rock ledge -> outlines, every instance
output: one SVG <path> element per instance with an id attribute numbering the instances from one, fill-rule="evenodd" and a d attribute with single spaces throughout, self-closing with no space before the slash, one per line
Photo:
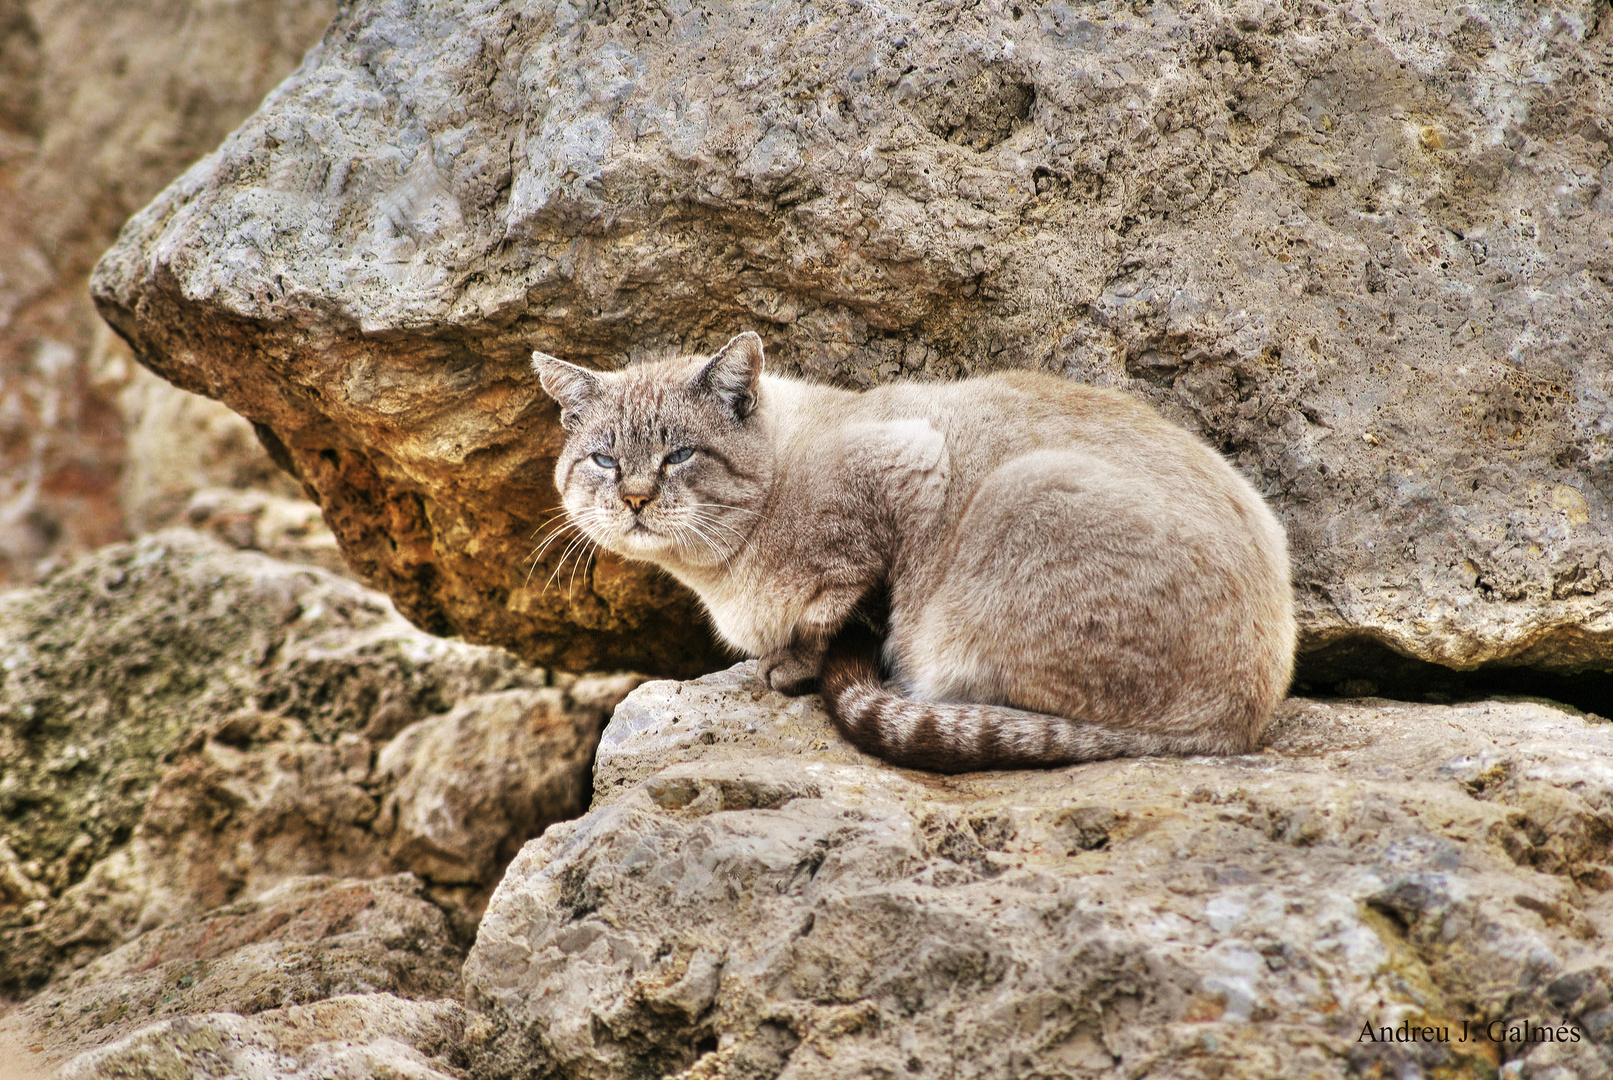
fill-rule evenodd
<path id="1" fill-rule="evenodd" d="M 1516 1058 L 1524 1076 L 1613 1077 L 1613 973 L 1605 948 L 1613 929 L 1613 727 L 1535 700 L 1493 701 L 1454 707 L 1290 699 L 1267 751 L 1246 757 L 1109 761 L 1048 772 L 984 773 L 948 778 L 888 768 L 839 741 L 816 701 L 765 693 L 743 665 L 690 683 L 647 683 L 623 701 L 601 744 L 592 812 L 527 844 L 496 891 L 465 969 L 468 1005 L 487 1025 L 470 1061 L 476 1077 L 915 1077 L 966 1068 L 970 1076 L 1344 1077 L 1364 1071 L 1485 1074 Z M 1500 1019 L 1577 1030 L 1579 1042 L 1373 1042 L 1360 1032 L 1402 1023 L 1472 1028 Z"/>

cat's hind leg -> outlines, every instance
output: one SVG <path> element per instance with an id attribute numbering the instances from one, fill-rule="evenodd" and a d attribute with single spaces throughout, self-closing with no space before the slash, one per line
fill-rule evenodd
<path id="1" fill-rule="evenodd" d="M 1155 483 L 1089 452 L 1038 451 L 1007 462 L 983 480 L 961 519 L 943 566 L 930 576 L 939 584 L 910 611 L 893 611 L 890 651 L 904 683 L 917 700 L 994 704 L 1147 734 L 1155 745 L 1163 737 L 1167 752 L 1243 752 L 1251 746 L 1264 718 L 1252 716 L 1251 703 L 1235 691 L 1237 598 L 1235 585 L 1217 564 L 1221 555 L 1201 535 L 1205 530 Z"/>

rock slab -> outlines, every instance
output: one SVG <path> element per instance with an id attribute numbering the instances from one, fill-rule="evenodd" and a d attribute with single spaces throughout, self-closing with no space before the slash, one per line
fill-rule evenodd
<path id="1" fill-rule="evenodd" d="M 98 1051 L 121 1042 L 150 1046 L 165 1040 L 155 1032 L 168 1032 L 176 1051 L 192 1040 L 189 1024 L 224 1012 L 242 1017 L 352 994 L 385 994 L 397 999 L 433 1001 L 458 997 L 462 954 L 441 910 L 423 897 L 420 880 L 404 874 L 368 880 L 310 877 L 293 879 L 253 900 L 227 905 L 153 929 L 60 979 L 0 1019 L 0 1042 L 37 1047 L 43 1062 L 107 1059 Z M 97 1075 L 90 1069 L 69 1067 L 63 1075 Z"/>
<path id="2" fill-rule="evenodd" d="M 840 741 L 814 698 L 787 699 L 762 689 L 748 664 L 691 683 L 647 683 L 623 701 L 601 744 L 593 810 L 526 845 L 494 895 L 464 970 L 468 1007 L 482 1019 L 469 1046 L 473 1077 L 845 1078 L 850 1077 L 1335 1077 L 1384 1074 L 1613 1077 L 1613 725 L 1538 700 L 1489 701 L 1457 706 L 1290 699 L 1266 751 L 1246 757 L 1120 760 L 1058 770 L 941 777 L 889 768 Z M 1377 1038 L 1403 1024 L 1449 1029 L 1449 1041 Z M 1459 1041 L 1463 1023 L 1501 1036 Z"/>
<path id="3" fill-rule="evenodd" d="M 199 1080 L 461 1080 L 464 1074 L 452 1064 L 463 1032 L 464 1012 L 454 1001 L 406 1001 L 387 994 L 343 995 L 309 1005 L 292 1006 L 248 1017 L 227 1013 L 183 1017 L 141 1030 L 102 1051 L 87 1053 L 69 1062 L 60 1072 L 60 1080 L 140 1080 L 170 1076 Z"/>

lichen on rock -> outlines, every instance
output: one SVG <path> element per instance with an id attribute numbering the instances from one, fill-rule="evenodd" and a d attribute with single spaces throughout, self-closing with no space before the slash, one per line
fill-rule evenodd
<path id="1" fill-rule="evenodd" d="M 313 874 L 362 878 L 413 871 L 448 915 L 450 937 L 465 942 L 504 863 L 525 839 L 585 808 L 593 747 L 614 703 L 641 679 L 625 675 L 576 677 L 530 668 L 506 652 L 431 637 L 404 623 L 383 596 L 322 570 L 230 548 L 202 534 L 177 529 L 98 551 L 34 588 L 0 594 L 0 990 L 35 988 L 60 968 L 81 965 L 136 934 Z"/>

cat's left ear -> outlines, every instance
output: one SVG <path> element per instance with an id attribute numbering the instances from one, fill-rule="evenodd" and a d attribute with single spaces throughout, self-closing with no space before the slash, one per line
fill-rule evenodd
<path id="1" fill-rule="evenodd" d="M 747 331 L 734 337 L 703 366 L 691 382 L 692 390 L 717 397 L 737 420 L 744 421 L 755 409 L 760 376 L 763 369 L 763 342 L 754 331 Z"/>
<path id="2" fill-rule="evenodd" d="M 543 388 L 561 406 L 561 427 L 566 430 L 576 430 L 580 417 L 601 393 L 603 385 L 598 373 L 560 360 L 547 354 L 535 351 L 532 356 L 533 365 Z"/>

